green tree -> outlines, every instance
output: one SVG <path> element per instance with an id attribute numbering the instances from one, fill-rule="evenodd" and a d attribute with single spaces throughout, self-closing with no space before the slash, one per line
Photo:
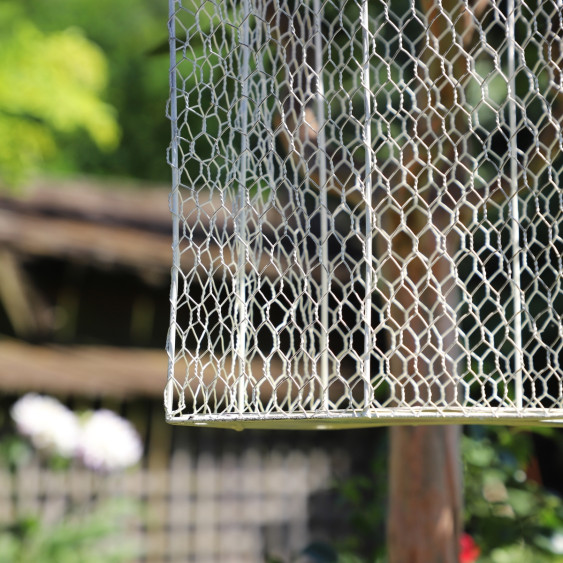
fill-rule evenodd
<path id="1" fill-rule="evenodd" d="M 20 7 L 9 2 L 0 5 L 0 49 L 3 55 L 0 61 L 0 182 L 7 186 L 19 184 L 34 171 L 41 169 L 60 150 L 55 135 L 84 131 L 101 150 L 112 150 L 118 145 L 120 134 L 114 108 L 101 99 L 107 84 L 107 65 L 104 53 L 77 29 L 46 33 L 42 31 L 24 15 Z"/>
<path id="2" fill-rule="evenodd" d="M 168 3 L 148 0 L 58 0 L 19 0 L 24 7 L 27 15 L 43 33 L 51 33 L 76 26 L 102 50 L 106 57 L 108 72 L 106 99 L 116 109 L 118 122 L 122 133 L 122 139 L 115 151 L 100 151 L 83 130 L 59 140 L 64 149 L 56 163 L 56 168 L 91 174 L 133 177 L 167 182 L 171 175 L 166 160 L 166 148 L 170 141 L 170 124 L 165 115 L 168 92 L 168 66 L 167 17 Z M 155 46 L 164 44 L 162 52 L 155 54 Z"/>

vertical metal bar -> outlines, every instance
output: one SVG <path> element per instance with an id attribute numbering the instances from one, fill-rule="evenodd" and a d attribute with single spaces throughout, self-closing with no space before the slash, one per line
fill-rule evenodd
<path id="1" fill-rule="evenodd" d="M 362 0 L 360 20 L 363 38 L 363 55 L 361 81 L 364 93 L 364 121 L 362 135 L 365 151 L 365 167 L 364 190 L 365 212 L 365 233 L 364 260 L 366 265 L 365 280 L 364 318 L 364 355 L 362 368 L 364 383 L 364 409 L 369 409 L 373 399 L 373 388 L 371 384 L 371 362 L 372 348 L 374 344 L 372 336 L 372 302 L 373 280 L 372 270 L 373 248 L 373 235 L 372 228 L 373 224 L 372 193 L 372 149 L 371 126 L 371 93 L 369 63 L 370 59 L 369 54 L 370 44 L 368 0 Z"/>
<path id="2" fill-rule="evenodd" d="M 329 390 L 329 340 L 328 336 L 329 322 L 329 278 L 328 226 L 327 187 L 326 147 L 325 116 L 325 95 L 322 75 L 323 59 L 322 30 L 321 23 L 322 19 L 321 4 L 320 0 L 314 0 L 314 36 L 317 109 L 317 117 L 319 130 L 317 134 L 318 143 L 317 158 L 319 168 L 321 225 L 321 324 L 320 339 L 321 361 L 320 371 L 322 390 L 321 404 L 322 410 L 328 410 Z"/>
<path id="3" fill-rule="evenodd" d="M 172 190 L 170 196 L 170 208 L 172 215 L 172 237 L 173 265 L 171 275 L 170 302 L 170 321 L 167 339 L 168 369 L 168 378 L 164 396 L 164 403 L 167 416 L 173 411 L 173 391 L 175 359 L 178 285 L 178 274 L 180 267 L 179 236 L 179 196 L 178 141 L 179 135 L 177 121 L 176 45 L 175 6 L 177 0 L 169 0 L 169 16 L 168 23 L 170 58 L 169 79 L 169 108 L 171 127 L 170 163 L 172 171 Z"/>
<path id="4" fill-rule="evenodd" d="M 522 334 L 522 299 L 520 259 L 521 259 L 519 234 L 520 214 L 518 195 L 518 175 L 517 142 L 516 136 L 517 132 L 515 57 L 516 42 L 515 37 L 515 0 L 508 0 L 507 8 L 508 74 L 509 132 L 510 133 L 509 154 L 510 162 L 511 204 L 510 208 L 511 218 L 512 279 L 512 296 L 514 311 L 513 335 L 515 347 L 515 399 L 517 408 L 521 409 L 523 405 L 522 373 L 523 367 Z"/>
<path id="5" fill-rule="evenodd" d="M 247 161 L 249 144 L 248 139 L 248 111 L 250 48 L 250 31 L 249 26 L 250 4 L 249 0 L 244 0 L 244 16 L 240 41 L 242 48 L 242 66 L 241 70 L 242 80 L 240 109 L 241 125 L 241 151 L 239 160 L 240 172 L 236 206 L 235 229 L 235 242 L 237 249 L 237 268 L 235 293 L 237 316 L 237 329 L 236 356 L 238 360 L 238 374 L 237 407 L 239 413 L 244 412 L 246 401 L 246 357 L 247 347 L 246 336 L 248 324 L 246 285 L 246 223 Z"/>
<path id="6" fill-rule="evenodd" d="M 275 183 L 276 169 L 274 158 L 276 141 L 273 129 L 275 109 L 268 109 L 268 99 L 271 92 L 275 90 L 275 81 L 273 77 L 274 73 L 266 71 L 262 56 L 256 56 L 256 70 L 261 78 L 259 84 L 259 116 L 264 135 L 263 139 L 265 170 L 261 167 L 260 174 L 264 174 L 264 178 L 268 186 L 268 192 L 266 208 L 269 208 L 275 197 L 276 187 Z M 257 25 L 255 29 L 255 38 L 256 44 L 261 46 L 270 41 L 270 26 Z M 263 185 L 258 185 L 258 199 L 257 204 L 263 209 L 264 202 Z M 264 374 L 271 382 L 271 360 L 263 363 Z M 259 220 L 260 230 L 262 230 L 262 224 L 268 225 L 267 214 L 260 214 Z M 259 255 L 255 256 L 256 264 L 260 262 L 265 247 L 261 246 L 259 250 Z M 274 345 L 278 354 L 280 345 Z M 265 18 L 265 14 L 261 13 L 259 18 Z M 279 334 L 274 338 L 275 342 Z"/>

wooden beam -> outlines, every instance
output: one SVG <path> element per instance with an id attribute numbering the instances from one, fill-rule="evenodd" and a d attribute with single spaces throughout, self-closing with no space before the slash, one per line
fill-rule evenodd
<path id="1" fill-rule="evenodd" d="M 0 208 L 0 245 L 24 256 L 52 258 L 109 267 L 121 267 L 168 275 L 172 259 L 171 238 L 169 234 L 159 234 L 138 228 L 124 227 L 118 225 L 100 224 L 81 220 L 37 215 L 31 215 Z"/>
<path id="2" fill-rule="evenodd" d="M 166 380 L 167 358 L 164 350 L 119 348 L 107 346 L 83 346 L 33 345 L 21 341 L 5 339 L 0 341 L 0 387 L 5 392 L 26 392 L 31 391 L 58 394 L 75 394 L 85 396 L 100 396 L 125 397 L 151 396 L 156 397 L 162 394 Z"/>
<path id="3" fill-rule="evenodd" d="M 1 339 L 0 344 L 0 388 L 5 392 L 41 392 L 55 394 L 72 394 L 82 396 L 103 396 L 119 398 L 144 396 L 157 397 L 162 395 L 166 384 L 167 356 L 164 350 L 124 348 L 105 346 L 78 346 L 47 344 L 35 345 L 18 340 Z M 269 367 L 277 383 L 264 380 L 264 361 L 258 358 L 251 361 L 250 368 L 254 385 L 259 384 L 260 401 L 267 402 L 275 394 L 277 402 L 295 401 L 298 392 L 320 394 L 319 385 L 297 376 L 292 383 L 284 374 L 286 370 L 279 359 L 270 360 Z M 186 401 L 200 394 L 203 388 L 220 396 L 225 396 L 225 381 L 217 376 L 212 366 L 213 358 L 208 354 L 202 354 L 199 360 L 204 367 L 203 380 L 196 379 L 194 365 L 176 365 L 176 375 L 179 385 L 186 385 Z M 329 390 L 331 401 L 340 398 L 345 390 L 342 385 L 334 383 Z M 184 381 L 187 373 L 189 381 Z"/>
<path id="4" fill-rule="evenodd" d="M 14 253 L 0 247 L 0 300 L 14 330 L 19 337 L 26 338 L 45 336 L 50 332 L 53 321 L 52 309 L 45 303 L 41 296 L 37 293 Z"/>
<path id="5" fill-rule="evenodd" d="M 0 246 L 29 258 L 54 258 L 97 267 L 129 269 L 146 278 L 161 283 L 169 277 L 172 260 L 172 217 L 168 207 L 168 192 L 163 188 L 148 190 L 109 190 L 96 185 L 64 184 L 59 188 L 50 184 L 36 186 L 26 193 L 24 197 L 0 197 Z M 203 276 L 213 275 L 219 277 L 235 272 L 237 261 L 234 251 L 234 231 L 232 214 L 218 194 L 212 195 L 203 192 L 198 199 L 198 207 L 192 197 L 181 202 L 182 220 L 180 246 L 181 266 L 183 273 L 199 267 Z M 277 279 L 297 268 L 292 259 L 292 245 L 300 242 L 287 240 L 283 249 L 278 244 L 280 236 L 275 227 L 286 219 L 272 208 L 266 221 L 260 224 L 255 235 L 270 241 L 275 248 L 271 255 L 263 251 L 256 260 L 248 259 L 246 263 L 246 273 L 257 272 L 262 277 Z M 348 281 L 350 273 L 346 265 L 337 264 L 334 273 L 337 278 Z M 321 267 L 317 265 L 308 274 L 315 279 L 319 279 Z M 225 237 L 210 236 L 210 233 L 221 233 Z"/>
<path id="6" fill-rule="evenodd" d="M 0 207 L 27 213 L 72 217 L 95 222 L 110 222 L 116 224 L 141 226 L 145 228 L 170 230 L 171 220 L 168 202 L 169 185 L 145 185 L 141 183 L 96 181 L 89 179 L 73 178 L 72 180 L 50 179 L 43 179 L 26 188 L 17 197 L 4 195 L 0 197 Z"/>

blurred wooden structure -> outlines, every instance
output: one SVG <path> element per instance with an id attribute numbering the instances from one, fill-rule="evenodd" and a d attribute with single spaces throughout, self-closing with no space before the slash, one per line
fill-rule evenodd
<path id="1" fill-rule="evenodd" d="M 0 332 L 30 341 L 57 342 L 73 340 L 73 335 L 65 332 L 62 325 L 69 324 L 69 316 L 76 316 L 79 303 L 69 312 L 69 291 L 74 294 L 75 301 L 81 299 L 81 280 L 63 280 L 53 281 L 57 268 L 78 271 L 90 275 L 94 272 L 129 275 L 131 279 L 138 279 L 152 288 L 167 287 L 171 261 L 170 224 L 166 188 L 145 188 L 98 184 L 90 182 L 57 182 L 38 183 L 16 196 L 0 195 L 0 299 L 10 327 L 0 325 Z M 27 371 L 19 374 L 24 386 Z M 43 264 L 41 271 L 37 272 L 37 264 Z"/>
<path id="2" fill-rule="evenodd" d="M 78 409 L 106 407 L 119 411 L 136 425 L 145 441 L 146 455 L 141 468 L 123 475 L 109 476 L 102 480 L 81 469 L 53 473 L 37 459 L 15 473 L 0 467 L 0 524 L 6 524 L 29 511 L 40 511 L 47 520 L 58 518 L 73 501 L 126 495 L 147 502 L 147 519 L 135 533 L 145 554 L 143 561 L 254 563 L 274 554 L 288 559 L 314 538 L 330 538 L 345 516 L 322 509 L 315 514 L 311 500 L 328 492 L 335 476 L 345 474 L 355 453 L 371 449 L 353 447 L 366 436 L 344 432 L 332 435 L 252 432 L 240 434 L 224 431 L 167 427 L 165 423 L 161 399 L 166 376 L 165 336 L 168 324 L 168 298 L 171 261 L 171 222 L 166 187 L 102 185 L 87 181 L 43 181 L 16 195 L 0 195 L 0 383 L 5 411 L 17 396 L 30 390 L 56 395 Z"/>
<path id="3" fill-rule="evenodd" d="M 64 471 L 48 468 L 37 457 L 14 473 L 0 466 L 0 527 L 13 522 L 15 517 L 39 513 L 46 524 L 58 521 L 71 506 L 79 510 L 119 498 L 141 502 L 142 508 L 138 520 L 124 541 L 136 545 L 143 554 L 139 561 L 154 563 L 169 562 L 197 562 L 262 563 L 269 555 L 289 562 L 314 537 L 328 539 L 336 524 L 322 499 L 337 471 L 345 469 L 348 461 L 338 442 L 332 447 L 326 442 L 314 446 L 314 434 L 304 433 L 298 439 L 286 433 L 274 436 L 256 432 L 239 434 L 228 431 L 201 429 L 179 429 L 163 425 L 161 409 L 153 402 L 128 403 L 126 412 L 144 436 L 147 444 L 147 455 L 141 467 L 120 474 L 101 476 L 77 467 Z"/>

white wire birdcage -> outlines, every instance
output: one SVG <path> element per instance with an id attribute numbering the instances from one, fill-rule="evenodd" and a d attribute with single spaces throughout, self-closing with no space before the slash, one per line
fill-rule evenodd
<path id="1" fill-rule="evenodd" d="M 563 17 L 559 0 L 465 0 L 170 0 L 171 84 L 169 115 L 173 125 L 170 157 L 173 173 L 172 209 L 174 225 L 171 322 L 168 341 L 169 377 L 165 392 L 166 416 L 170 423 L 239 427 L 345 427 L 390 424 L 479 422 L 497 423 L 563 422 L 563 237 L 563 193 L 560 183 L 563 170 Z"/>

